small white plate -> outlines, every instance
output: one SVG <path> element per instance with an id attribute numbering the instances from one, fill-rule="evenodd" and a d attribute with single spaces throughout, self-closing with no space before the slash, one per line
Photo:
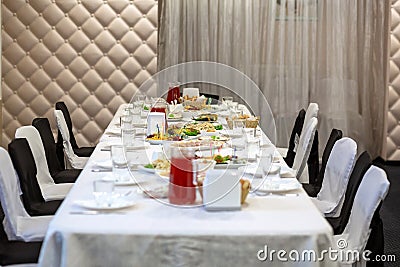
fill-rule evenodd
<path id="1" fill-rule="evenodd" d="M 150 173 L 154 173 L 156 172 L 154 168 L 147 168 L 141 165 L 139 165 L 138 168 L 139 171 L 142 171 Z"/>
<path id="2" fill-rule="evenodd" d="M 145 139 L 145 141 L 153 145 L 158 145 L 163 144 L 164 141 L 167 141 L 165 140 L 159 140 Z"/>
<path id="3" fill-rule="evenodd" d="M 122 209 L 133 206 L 137 203 L 135 201 L 120 198 L 122 199 L 115 199 L 110 206 L 98 206 L 95 200 L 78 200 L 73 203 L 75 204 L 86 209 L 97 210 L 117 210 Z"/>
<path id="4" fill-rule="evenodd" d="M 110 160 L 104 160 L 102 161 L 94 161 L 93 164 L 96 168 L 97 167 L 104 169 L 112 169 L 112 161 Z"/>
<path id="5" fill-rule="evenodd" d="M 263 170 L 262 166 L 258 166 L 258 164 L 254 164 L 250 165 L 244 166 L 238 168 L 238 170 L 239 172 L 252 175 L 256 177 L 263 177 Z"/>
<path id="6" fill-rule="evenodd" d="M 121 129 L 117 128 L 109 128 L 111 129 L 107 129 L 105 133 L 109 135 L 114 135 L 121 136 Z"/>
<path id="7" fill-rule="evenodd" d="M 168 121 L 180 121 L 184 118 L 183 117 L 182 115 L 175 115 L 174 113 L 174 117 L 169 117 L 168 115 L 167 120 Z"/>
<path id="8" fill-rule="evenodd" d="M 257 191 L 269 193 L 282 193 L 298 189 L 302 186 L 301 185 L 297 180 L 297 179 L 292 178 L 294 179 L 288 179 L 268 180 L 270 179 L 265 180 L 263 184 L 257 189 Z"/>
<path id="9" fill-rule="evenodd" d="M 276 164 L 271 164 L 270 168 L 268 172 L 269 175 L 278 174 L 281 168 L 280 165 Z"/>

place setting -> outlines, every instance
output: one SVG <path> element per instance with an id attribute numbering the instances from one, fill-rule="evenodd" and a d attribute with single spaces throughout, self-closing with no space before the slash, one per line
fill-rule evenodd
<path id="1" fill-rule="evenodd" d="M 92 193 L 93 197 L 92 199 L 82 200 L 75 200 L 73 204 L 86 210 L 75 210 L 70 212 L 70 214 L 81 214 L 85 215 L 108 214 L 106 213 L 115 214 L 125 214 L 119 211 L 135 206 L 137 202 L 133 197 L 133 190 L 123 191 L 115 191 L 115 185 L 113 181 L 100 179 L 93 181 L 93 189 Z M 117 213 L 114 211 L 118 211 Z"/>

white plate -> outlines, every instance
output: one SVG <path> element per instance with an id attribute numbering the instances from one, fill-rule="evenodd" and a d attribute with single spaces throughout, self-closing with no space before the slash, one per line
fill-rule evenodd
<path id="1" fill-rule="evenodd" d="M 115 210 L 122 209 L 133 206 L 137 203 L 135 201 L 120 198 L 113 201 L 113 203 L 109 206 L 98 206 L 95 200 L 78 200 L 73 203 L 75 204 L 86 209 L 97 210 Z"/>
<path id="2" fill-rule="evenodd" d="M 168 121 L 180 121 L 184 118 L 183 117 L 182 115 L 174 115 L 174 117 L 169 117 L 168 115 L 167 120 Z"/>
<path id="3" fill-rule="evenodd" d="M 244 173 L 252 175 L 256 177 L 262 177 L 263 175 L 263 170 L 262 166 L 258 166 L 258 164 L 253 164 L 251 165 L 243 166 L 237 169 L 242 173 Z"/>
<path id="4" fill-rule="evenodd" d="M 155 169 L 153 168 L 147 168 L 141 165 L 139 167 L 138 165 L 138 170 L 141 171 L 147 172 L 150 173 L 155 173 Z"/>
<path id="5" fill-rule="evenodd" d="M 153 145 L 158 145 L 163 144 L 164 141 L 167 141 L 165 140 L 159 140 L 145 139 L 145 141 Z"/>
<path id="6" fill-rule="evenodd" d="M 112 161 L 110 160 L 104 160 L 102 161 L 94 161 L 93 164 L 96 168 L 97 167 L 104 169 L 112 169 Z"/>
<path id="7" fill-rule="evenodd" d="M 280 165 L 276 164 L 272 164 L 269 170 L 268 174 L 272 175 L 274 174 L 278 174 L 281 168 Z"/>
<path id="8" fill-rule="evenodd" d="M 281 193 L 298 189 L 302 186 L 301 185 L 297 180 L 297 179 L 292 178 L 294 179 L 288 179 L 268 180 L 270 179 L 265 180 L 263 184 L 257 189 L 257 191 L 269 193 Z"/>
<path id="9" fill-rule="evenodd" d="M 114 135 L 121 136 L 121 129 L 113 128 L 109 129 L 107 129 L 105 133 L 109 135 Z"/>

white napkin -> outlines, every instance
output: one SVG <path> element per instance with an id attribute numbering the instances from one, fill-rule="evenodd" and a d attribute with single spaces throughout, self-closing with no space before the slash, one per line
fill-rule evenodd
<path id="1" fill-rule="evenodd" d="M 170 113 L 176 114 L 181 113 L 184 109 L 183 105 L 181 104 L 178 104 L 174 105 L 170 105 Z"/>

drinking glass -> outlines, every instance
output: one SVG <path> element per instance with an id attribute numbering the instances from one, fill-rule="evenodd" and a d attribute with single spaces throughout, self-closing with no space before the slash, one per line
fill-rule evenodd
<path id="1" fill-rule="evenodd" d="M 243 129 L 245 125 L 244 120 L 237 119 L 232 121 L 232 126 L 233 134 L 235 135 L 239 135 L 243 134 Z"/>
<path id="2" fill-rule="evenodd" d="M 251 139 L 253 140 L 248 140 L 246 143 L 246 148 L 248 159 L 256 159 L 260 148 L 260 141 L 257 139 Z"/>
<path id="3" fill-rule="evenodd" d="M 226 96 L 222 97 L 223 102 L 229 107 L 232 105 L 233 101 L 233 97 L 231 96 Z"/>
<path id="4" fill-rule="evenodd" d="M 113 205 L 112 204 L 112 196 L 114 189 L 114 183 L 113 181 L 105 180 L 95 180 L 93 183 L 93 195 L 95 199 L 96 204 L 101 207 L 105 207 Z"/>
<path id="5" fill-rule="evenodd" d="M 120 118 L 120 125 L 121 129 L 131 129 L 133 127 L 132 123 L 133 117 L 130 115 L 122 115 Z"/>
<path id="6" fill-rule="evenodd" d="M 138 166 L 141 165 L 145 165 L 150 163 L 150 161 L 145 150 L 141 149 L 134 148 L 130 147 L 126 147 L 125 150 L 125 155 L 127 162 L 127 167 L 131 170 L 137 170 Z"/>
<path id="7" fill-rule="evenodd" d="M 185 148 L 176 146 L 171 146 L 171 165 L 170 172 L 169 195 L 169 200 L 171 204 L 183 205 L 188 204 L 194 204 L 196 197 L 196 188 L 193 181 L 193 168 L 192 161 L 195 156 L 195 150 L 189 148 Z"/>
<path id="8" fill-rule="evenodd" d="M 127 174 L 127 164 L 126 157 L 124 153 L 124 146 L 120 145 L 112 145 L 111 148 L 112 171 L 113 173 L 114 179 L 119 182 L 120 181 L 125 181 L 129 180 L 129 176 Z"/>
<path id="9" fill-rule="evenodd" d="M 130 127 L 126 128 L 122 128 L 122 142 L 125 147 L 131 147 L 135 146 L 135 139 L 136 131 L 134 128 Z"/>

